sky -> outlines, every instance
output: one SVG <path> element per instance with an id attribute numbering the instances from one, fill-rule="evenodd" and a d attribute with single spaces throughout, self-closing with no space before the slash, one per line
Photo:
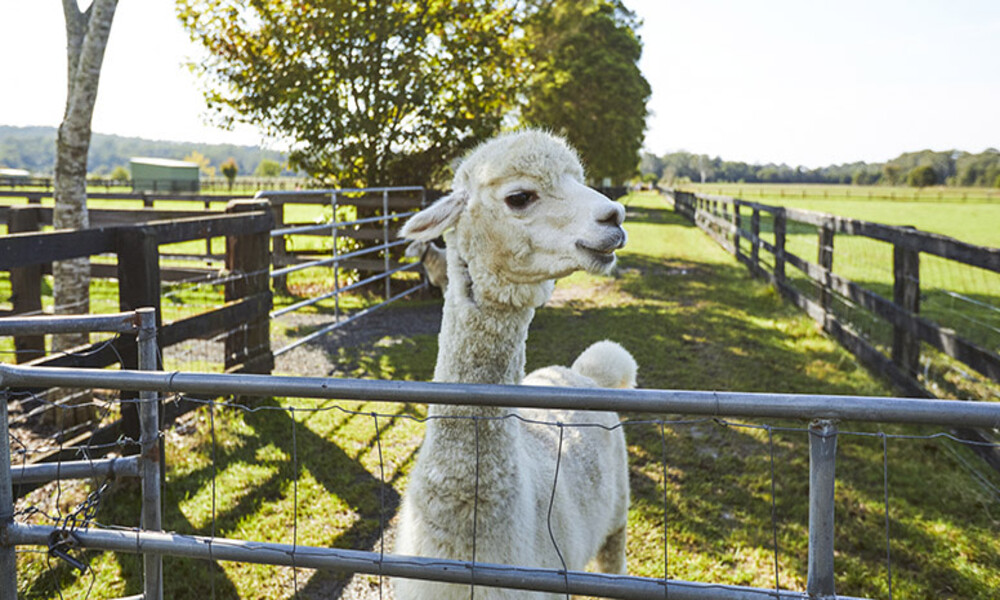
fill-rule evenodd
<path id="1" fill-rule="evenodd" d="M 1000 145 L 1000 0 L 755 0 L 624 0 L 643 20 L 644 53 L 639 65 L 652 88 L 645 149 L 656 154 L 684 150 L 754 163 L 783 163 L 813 167 L 857 161 L 882 162 L 905 151 L 958 149 L 976 152 Z M 252 127 L 226 132 L 208 123 L 199 81 L 183 64 L 200 56 L 174 16 L 173 0 L 120 0 L 103 66 L 93 125 L 94 132 L 167 140 L 252 145 L 266 142 Z M 8 0 L 0 26 L 0 55 L 5 57 L 0 125 L 59 125 L 64 107 L 66 86 L 65 29 L 60 2 L 56 0 Z"/>

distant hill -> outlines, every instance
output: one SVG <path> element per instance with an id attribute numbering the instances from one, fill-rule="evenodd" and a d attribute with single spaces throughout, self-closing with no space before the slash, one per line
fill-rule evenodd
<path id="1" fill-rule="evenodd" d="M 251 175 L 263 158 L 285 164 L 286 156 L 278 151 L 265 150 L 255 146 L 240 146 L 228 144 L 207 144 L 150 140 L 142 138 L 93 133 L 88 158 L 88 168 L 91 173 L 108 174 L 117 166 L 127 167 L 130 158 L 138 156 L 181 159 L 196 151 L 209 158 L 212 166 L 217 167 L 229 158 L 234 158 L 242 175 Z M 56 128 L 35 126 L 30 127 L 0 126 L 0 167 L 27 169 L 37 175 L 48 175 L 54 171 Z"/>
<path id="2" fill-rule="evenodd" d="M 909 152 L 883 163 L 856 162 L 813 169 L 772 164 L 750 164 L 681 151 L 658 156 L 644 151 L 641 156 L 640 171 L 645 181 L 663 181 L 667 184 L 688 181 L 699 182 L 791 183 L 808 184 L 812 183 L 874 185 L 878 184 L 905 185 L 910 181 L 910 173 L 921 167 L 930 167 L 934 174 L 934 182 L 938 185 L 959 186 L 1000 187 L 1000 150 L 989 148 L 978 154 L 955 150 Z"/>

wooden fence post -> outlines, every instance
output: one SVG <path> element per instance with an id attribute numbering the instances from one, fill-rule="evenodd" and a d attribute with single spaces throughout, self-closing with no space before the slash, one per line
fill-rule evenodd
<path id="1" fill-rule="evenodd" d="M 10 275 L 12 314 L 37 314 L 41 312 L 42 306 L 41 300 L 42 264 L 10 269 Z M 8 215 L 8 233 L 40 231 L 39 206 L 11 206 Z M 45 335 L 40 335 L 14 336 L 15 363 L 23 363 L 45 355 Z"/>
<path id="2" fill-rule="evenodd" d="M 158 243 L 155 233 L 145 227 L 122 227 L 117 233 L 117 271 L 119 286 L 119 310 L 132 311 L 141 307 L 151 307 L 155 308 L 157 332 L 162 324 L 160 297 L 160 276 Z M 141 430 L 137 405 L 132 402 L 125 402 L 121 407 L 122 419 L 121 433 L 135 441 L 140 440 Z M 138 369 L 137 339 L 135 335 L 122 334 L 115 345 L 122 362 L 122 368 Z M 139 398 L 137 391 L 122 390 L 121 395 L 122 400 Z M 130 453 L 138 453 L 140 447 L 136 446 L 125 450 Z"/>
<path id="3" fill-rule="evenodd" d="M 894 274 L 893 299 L 894 303 L 910 313 L 919 314 L 920 302 L 920 268 L 919 251 L 904 247 L 897 243 L 893 247 Z M 893 329 L 892 362 L 913 376 L 918 372 L 920 353 L 920 339 L 908 328 L 895 325 Z"/>
<path id="4" fill-rule="evenodd" d="M 775 243 L 774 260 L 774 277 L 777 282 L 783 283 L 785 279 L 785 258 L 786 226 L 787 222 L 785 210 L 780 207 L 773 212 L 773 230 Z"/>
<path id="5" fill-rule="evenodd" d="M 733 237 L 734 249 L 734 255 L 739 262 L 743 261 L 743 256 L 741 248 L 741 241 L 742 237 L 740 230 L 742 225 L 741 214 L 740 215 L 741 206 L 738 200 L 734 200 L 732 216 L 732 223 L 734 227 Z"/>
<path id="6" fill-rule="evenodd" d="M 212 242 L 211 238 L 205 238 L 205 248 L 206 260 L 211 260 L 212 252 Z M 211 210 L 211 200 L 206 198 L 203 203 L 204 208 L 206 212 Z"/>
<path id="7" fill-rule="evenodd" d="M 752 244 L 751 251 L 751 269 L 754 275 L 758 275 L 760 271 L 759 261 L 760 241 L 760 211 L 755 206 L 752 210 L 751 221 Z"/>
<path id="8" fill-rule="evenodd" d="M 271 260 L 272 266 L 276 269 L 284 267 L 289 265 L 286 240 L 285 236 L 271 238 L 271 245 L 272 251 Z M 277 229 L 284 227 L 284 202 L 280 200 L 271 203 L 271 209 L 274 220 L 274 228 Z M 286 274 L 273 278 L 272 285 L 275 292 L 288 294 L 287 279 Z"/>
<path id="9" fill-rule="evenodd" d="M 268 296 L 264 312 L 249 316 L 245 323 L 227 334 L 225 341 L 225 357 L 224 364 L 226 372 L 271 373 L 275 361 L 271 351 L 269 333 L 271 301 L 270 274 L 271 259 L 270 242 L 270 228 L 261 232 L 227 237 L 226 244 L 226 266 L 231 280 L 225 284 L 224 293 L 226 302 L 262 294 Z M 265 212 L 273 218 L 270 203 L 266 200 L 231 200 L 226 209 L 227 213 Z"/>
<path id="10" fill-rule="evenodd" d="M 829 312 L 832 298 L 831 291 L 831 280 L 830 275 L 833 265 L 834 239 L 834 230 L 831 223 L 826 223 L 820 228 L 819 233 L 818 264 L 825 270 L 824 277 L 820 291 L 820 304 L 826 316 Z M 823 319 L 826 321 L 827 317 Z"/>

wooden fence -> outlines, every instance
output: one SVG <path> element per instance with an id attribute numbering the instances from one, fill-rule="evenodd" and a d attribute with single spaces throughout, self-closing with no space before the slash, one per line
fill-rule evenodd
<path id="1" fill-rule="evenodd" d="M 158 220 L 182 219 L 223 214 L 213 207 L 233 200 L 248 199 L 247 194 L 229 195 L 137 192 L 133 193 L 114 192 L 105 193 L 88 192 L 88 200 L 95 200 L 136 204 L 141 201 L 143 208 L 88 208 L 91 227 L 134 224 Z M 391 213 L 416 210 L 444 193 L 410 187 L 408 193 L 391 188 L 384 196 L 380 187 L 377 192 L 337 194 L 335 204 L 340 207 L 352 205 L 359 217 L 378 214 L 386 202 Z M 52 198 L 52 190 L 0 190 L 0 199 L 25 199 L 29 205 L 38 207 L 37 211 L 22 211 L 23 204 L 0 205 L 0 224 L 7 223 L 9 232 L 33 231 L 52 224 L 53 207 L 40 205 L 44 198 Z M 332 207 L 331 194 L 318 191 L 281 191 L 268 196 L 274 217 L 274 231 L 316 223 L 295 216 L 287 207 L 301 206 Z M 284 235 L 274 235 L 272 265 L 275 269 L 308 262 L 329 255 L 329 251 L 312 250 L 309 243 L 296 244 L 308 238 L 332 238 L 331 233 L 317 230 Z M 401 250 L 393 252 L 388 263 L 380 257 L 360 257 L 341 261 L 339 269 L 356 272 L 359 279 L 381 272 L 398 269 Z M 353 239 L 358 247 L 372 245 L 387 237 L 382 222 L 337 229 L 337 237 Z M 160 274 L 164 281 L 186 280 L 210 270 L 192 265 L 188 268 L 176 266 L 162 268 Z M 91 267 L 93 277 L 114 277 L 114 267 L 94 262 Z M 213 254 L 210 240 L 206 238 L 204 254 L 185 256 L 191 259 L 223 259 L 220 255 Z M 283 276 L 275 279 L 274 288 L 277 292 L 288 293 L 287 279 Z M 170 205 L 200 203 L 204 209 L 173 209 Z M 397 226 L 388 232 L 388 239 L 395 240 Z M 372 287 L 371 292 L 379 293 L 379 287 Z M 48 274 L 48 266 L 42 269 Z"/>
<path id="2" fill-rule="evenodd" d="M 92 211 L 96 222 L 121 220 L 133 222 L 144 217 L 153 217 L 149 221 L 132 225 L 103 225 L 80 231 L 38 231 L 40 224 L 51 218 L 51 209 L 32 205 L 7 207 L 6 213 L 10 235 L 0 237 L 0 270 L 11 271 L 12 314 L 34 313 L 41 310 L 42 275 L 55 261 L 109 254 L 117 256 L 116 265 L 94 265 L 94 276 L 112 276 L 118 279 L 119 309 L 130 310 L 144 306 L 160 308 L 161 282 L 183 276 L 184 269 L 160 269 L 160 246 L 188 241 L 226 237 L 226 268 L 229 273 L 257 273 L 263 276 L 249 285 L 232 276 L 225 293 L 226 305 L 220 309 L 164 325 L 160 329 L 160 347 L 173 345 L 193 336 L 204 337 L 226 331 L 240 324 L 267 318 L 271 303 L 267 274 L 270 260 L 269 239 L 273 218 L 266 202 L 250 200 L 230 201 L 225 213 L 170 211 Z M 44 364 L 70 366 L 106 366 L 113 363 L 107 353 L 88 354 L 84 365 L 71 356 L 42 359 Z M 261 360 L 244 352 L 235 352 L 226 359 L 227 370 L 243 365 L 246 359 Z"/>
<path id="3" fill-rule="evenodd" d="M 673 199 L 675 210 L 693 222 L 741 262 L 755 275 L 768 281 L 787 298 L 805 311 L 844 347 L 869 368 L 887 378 L 897 389 L 912 397 L 935 398 L 920 376 L 921 343 L 925 343 L 976 371 L 994 384 L 1000 383 L 1000 357 L 994 349 L 985 347 L 921 315 L 920 267 L 922 253 L 996 274 L 1000 272 L 1000 249 L 972 245 L 949 237 L 908 228 L 875 223 L 798 209 L 765 205 L 731 197 L 706 195 L 676 190 L 664 190 Z M 833 271 L 835 239 L 839 235 L 859 236 L 892 245 L 892 299 L 887 298 Z M 882 346 L 867 339 L 832 307 L 835 296 L 891 326 L 891 343 Z M 815 229 L 817 250 L 815 262 L 789 251 L 787 244 L 790 227 Z M 796 269 L 819 290 L 812 298 L 793 284 L 788 266 Z M 975 450 L 996 469 L 1000 471 L 1000 448 L 983 446 Z M 990 432 L 961 429 L 955 433 L 973 441 L 992 443 L 995 436 Z M 773 242 L 763 239 L 761 233 L 761 215 L 769 217 Z"/>
<path id="4" fill-rule="evenodd" d="M 348 239 L 354 247 L 346 251 L 387 244 L 398 239 L 399 222 L 392 224 L 387 220 L 334 229 L 317 227 L 309 231 L 309 226 L 317 226 L 316 221 L 304 222 L 290 214 L 294 207 L 306 205 L 329 208 L 332 212 L 344 207 L 353 207 L 356 221 L 379 215 L 405 214 L 419 209 L 443 193 L 416 187 L 405 188 L 369 188 L 359 192 L 302 191 L 279 193 L 262 192 L 259 196 L 270 201 L 274 215 L 276 233 L 272 245 L 272 265 L 274 269 L 312 262 L 328 257 L 332 252 L 308 248 L 295 249 L 293 243 L 294 237 L 327 238 L 335 245 Z M 376 274 L 400 269 L 403 248 L 390 250 L 388 256 L 364 255 L 343 260 L 337 263 L 336 271 L 344 270 L 355 271 L 360 279 Z M 275 291 L 288 292 L 286 276 L 275 277 L 274 285 Z M 284 230 L 297 230 L 294 234 L 280 234 Z M 375 285 L 371 291 L 379 292 Z"/>
<path id="5" fill-rule="evenodd" d="M 994 382 L 1000 382 L 1000 357 L 993 349 L 984 347 L 920 315 L 921 294 L 920 281 L 921 254 L 931 255 L 994 273 L 1000 273 L 1000 249 L 973 245 L 942 235 L 804 210 L 766 205 L 728 197 L 704 195 L 669 189 L 676 211 L 695 223 L 755 274 L 768 280 L 789 299 L 802 308 L 842 344 L 869 366 L 887 377 L 907 394 L 920 397 L 933 397 L 917 376 L 921 341 L 963 363 Z M 892 245 L 893 298 L 889 299 L 833 272 L 834 240 L 838 234 L 865 237 Z M 892 349 L 886 354 L 857 333 L 830 309 L 834 293 L 892 325 Z M 818 251 L 815 262 L 788 251 L 786 241 L 790 224 L 804 224 L 816 228 Z M 796 268 L 820 289 L 819 298 L 811 298 L 790 284 L 787 270 L 789 266 Z M 761 238 L 761 214 L 772 218 L 773 244 Z M 771 254 L 770 268 L 762 258 L 762 251 Z M 749 243 L 749 252 L 743 249 L 742 240 Z"/>
<path id="6" fill-rule="evenodd" d="M 47 209 L 34 205 L 10 206 L 6 213 L 13 233 L 0 237 L 0 270 L 10 271 L 13 314 L 36 313 L 42 310 L 41 293 L 44 272 L 54 261 L 113 254 L 117 264 L 109 265 L 118 281 L 118 305 L 123 312 L 146 306 L 157 308 L 158 344 L 161 350 L 189 340 L 203 339 L 224 335 L 224 369 L 228 372 L 269 373 L 274 365 L 269 340 L 269 312 L 273 306 L 269 282 L 270 236 L 274 218 L 267 203 L 260 200 L 230 201 L 225 213 L 184 217 L 159 211 L 148 211 L 145 215 L 172 218 L 131 225 L 107 225 L 79 231 L 15 232 L 20 226 L 44 222 Z M 223 284 L 224 304 L 213 309 L 168 323 L 161 323 L 161 245 L 225 236 L 226 240 L 226 273 Z M 137 368 L 135 336 L 123 336 L 111 344 L 99 342 L 54 355 L 45 354 L 44 336 L 21 336 L 14 338 L 17 361 L 39 366 L 53 366 L 101 368 L 120 363 L 123 368 Z M 134 405 L 127 404 L 121 421 L 62 443 L 68 448 L 84 444 L 110 444 L 122 434 L 138 439 L 138 420 Z M 168 416 L 174 417 L 183 411 L 178 403 L 168 406 Z M 68 458 L 56 452 L 46 460 L 58 460 Z M 24 409 L 33 409 L 29 400 Z"/>

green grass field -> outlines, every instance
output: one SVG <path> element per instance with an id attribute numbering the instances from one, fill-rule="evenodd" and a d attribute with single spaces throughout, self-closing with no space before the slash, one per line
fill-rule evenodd
<path id="1" fill-rule="evenodd" d="M 880 223 L 915 227 L 922 230 L 950 236 L 969 243 L 1000 248 L 1000 191 L 986 188 L 932 188 L 921 190 L 914 188 L 893 188 L 877 186 L 812 186 L 777 184 L 772 185 L 746 184 L 690 184 L 679 187 L 702 193 L 727 195 L 767 204 L 805 209 Z"/>
<path id="2" fill-rule="evenodd" d="M 528 338 L 528 368 L 570 363 L 589 343 L 606 337 L 619 341 L 639 359 L 639 387 L 745 391 L 884 395 L 890 393 L 794 307 L 789 306 L 698 230 L 667 208 L 659 197 L 647 195 L 627 199 L 629 242 L 614 278 L 574 275 L 557 285 L 562 302 L 539 309 Z M 202 409 L 167 435 L 166 528 L 171 531 L 292 543 L 351 548 L 378 548 L 380 514 L 390 518 L 403 492 L 422 433 L 423 406 L 273 398 L 263 401 L 264 410 Z M 780 586 L 803 591 L 806 577 L 808 446 L 801 421 L 719 422 L 673 415 L 623 414 L 630 451 L 632 500 L 629 525 L 629 572 L 637 575 L 774 587 L 776 536 Z M 843 422 L 838 446 L 836 590 L 842 595 L 889 598 L 883 478 L 887 476 L 893 598 L 993 599 L 1000 588 L 1000 538 L 996 537 L 1000 499 L 962 465 L 970 464 L 994 487 L 1000 480 L 952 442 L 918 436 L 938 431 L 887 426 L 881 431 L 918 437 L 886 439 L 887 472 L 883 472 L 883 440 L 875 427 Z M 326 598 L 340 575 L 254 565 L 166 558 L 164 564 L 166 598 L 292 598 L 297 578 L 301 598 Z M 76 575 L 63 564 L 34 553 L 19 554 L 19 587 L 22 598 L 86 597 L 115 597 L 141 592 L 141 561 L 133 555 L 94 552 L 87 555 L 94 574 Z M 331 359 L 355 377 L 430 380 L 437 344 L 433 334 L 340 348 Z M 134 527 L 138 515 L 137 486 L 119 482 L 101 503 L 98 521 Z M 67 506 L 81 497 L 67 488 L 61 500 Z M 410 310 L 407 304 L 385 310 Z"/>
<path id="3" fill-rule="evenodd" d="M 1000 246 L 1000 197 L 995 190 L 976 188 L 961 189 L 937 188 L 921 191 L 909 188 L 838 186 L 742 186 L 738 184 L 704 184 L 691 187 L 704 193 L 733 195 L 767 204 L 805 209 L 886 224 L 913 226 L 921 230 L 950 236 L 965 242 L 995 248 Z M 920 274 L 921 314 L 990 350 L 1000 351 L 1000 274 L 922 253 Z M 834 242 L 833 271 L 887 298 L 892 298 L 893 266 L 893 245 L 863 237 L 838 234 Z M 798 223 L 788 223 L 787 251 L 814 263 L 818 262 L 818 233 L 815 227 Z M 761 213 L 761 229 L 764 239 L 773 243 L 772 221 L 767 213 Z M 884 338 L 889 330 L 879 322 L 870 319 L 861 325 L 883 330 L 874 336 Z M 796 269 L 789 267 L 788 271 L 804 290 L 808 284 Z M 869 193 L 882 198 L 867 199 Z M 970 200 L 962 201 L 962 194 L 967 194 Z M 887 198 L 889 194 L 897 195 L 897 200 Z M 747 210 L 743 216 L 749 222 Z"/>

